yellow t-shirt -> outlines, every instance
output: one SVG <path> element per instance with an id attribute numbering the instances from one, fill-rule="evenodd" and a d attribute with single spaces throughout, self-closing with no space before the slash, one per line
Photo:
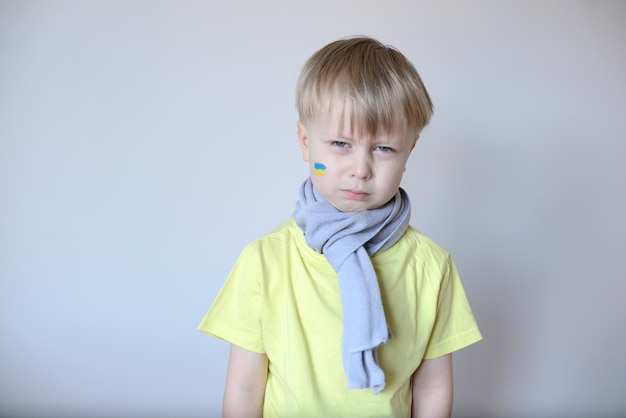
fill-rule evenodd
<path id="1" fill-rule="evenodd" d="M 482 339 L 471 311 L 455 267 L 448 253 L 432 240 L 410 227 L 400 240 L 387 250 L 374 254 L 371 259 L 378 277 L 387 322 L 394 337 L 378 349 L 379 363 L 385 373 L 386 385 L 382 392 L 375 394 L 372 389 L 349 389 L 341 360 L 342 328 L 342 306 L 336 273 L 324 256 L 309 248 L 300 229 L 293 219 L 245 247 L 215 301 L 199 326 L 200 330 L 252 351 L 266 354 L 270 360 L 264 407 L 264 417 L 408 417 L 411 405 L 411 376 L 424 358 L 435 358 L 455 351 Z"/>

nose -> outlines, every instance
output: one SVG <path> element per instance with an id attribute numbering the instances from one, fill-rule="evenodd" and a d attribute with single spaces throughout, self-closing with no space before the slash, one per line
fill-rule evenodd
<path id="1" fill-rule="evenodd" d="M 371 178 L 372 174 L 372 165 L 371 156 L 365 153 L 361 154 L 359 153 L 355 153 L 353 162 L 352 167 L 352 176 L 362 180 L 367 180 Z"/>

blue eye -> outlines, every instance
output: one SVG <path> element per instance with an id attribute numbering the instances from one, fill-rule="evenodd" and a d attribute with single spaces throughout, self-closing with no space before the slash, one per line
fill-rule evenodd
<path id="1" fill-rule="evenodd" d="M 349 145 L 345 142 L 339 141 L 332 141 L 331 145 L 341 148 L 347 147 Z"/>
<path id="2" fill-rule="evenodd" d="M 395 151 L 391 148 L 386 146 L 378 146 L 377 149 L 378 150 L 385 153 L 391 152 Z"/>

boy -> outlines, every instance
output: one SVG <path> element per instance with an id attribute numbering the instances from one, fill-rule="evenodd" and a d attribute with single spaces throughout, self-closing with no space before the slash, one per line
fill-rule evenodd
<path id="1" fill-rule="evenodd" d="M 452 404 L 452 352 L 482 339 L 449 253 L 409 225 L 410 203 L 400 184 L 409 155 L 432 114 L 432 104 L 424 85 L 411 63 L 396 50 L 369 38 L 353 38 L 332 42 L 313 55 L 305 65 L 298 82 L 296 99 L 299 116 L 297 132 L 304 159 L 310 166 L 310 174 L 301 187 L 292 219 L 249 245 L 242 252 L 216 300 L 198 329 L 231 342 L 223 406 L 224 417 L 450 417 Z"/>

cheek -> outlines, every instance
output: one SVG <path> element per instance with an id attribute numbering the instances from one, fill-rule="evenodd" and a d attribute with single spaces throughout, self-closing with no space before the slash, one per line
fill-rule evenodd
<path id="1" fill-rule="evenodd" d="M 328 196 L 326 195 L 326 191 L 328 188 L 328 184 L 333 180 L 326 174 L 318 174 L 313 170 L 310 175 L 310 179 L 315 189 L 321 194 L 324 199 L 328 199 Z"/>
<path id="2" fill-rule="evenodd" d="M 386 182 L 389 186 L 391 188 L 397 188 L 400 184 L 402 180 L 404 172 L 404 168 L 400 169 L 394 167 L 394 169 L 390 170 L 387 174 L 386 178 Z"/>
<path id="3" fill-rule="evenodd" d="M 398 171 L 397 176 L 397 183 L 400 184 L 402 180 L 404 173 L 405 169 L 403 168 L 402 170 Z"/>

